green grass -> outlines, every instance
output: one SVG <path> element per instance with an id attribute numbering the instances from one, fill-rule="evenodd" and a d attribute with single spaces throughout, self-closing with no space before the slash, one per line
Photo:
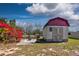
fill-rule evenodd
<path id="1" fill-rule="evenodd" d="M 38 44 L 35 44 L 36 47 L 36 45 L 39 46 L 47 46 L 52 47 L 50 46 L 62 47 L 65 49 L 76 49 L 79 47 L 79 40 L 77 39 L 78 40 L 74 39 L 71 39 L 69 38 L 68 42 L 60 43 L 50 43 L 40 44 L 42 43 Z M 77 48 L 75 48 L 75 47 L 76 47 Z"/>
<path id="2" fill-rule="evenodd" d="M 14 55 L 23 55 L 21 54 L 26 55 L 28 55 L 26 56 L 30 55 L 34 56 L 38 54 L 43 54 L 44 53 L 45 55 L 71 55 L 72 53 L 73 52 L 66 53 L 68 52 L 63 52 L 63 50 L 70 50 L 68 51 L 75 50 L 79 50 L 79 40 L 77 39 L 78 40 L 69 38 L 68 42 L 62 43 L 36 43 L 32 45 L 20 46 L 19 47 L 23 49 L 20 51 L 16 51 L 18 52 Z M 54 52 L 48 51 L 49 48 L 51 48 L 56 51 L 58 51 L 56 53 Z M 43 51 L 41 50 L 45 49 L 49 52 L 43 52 Z M 52 53 L 53 53 L 54 54 L 52 54 Z"/>
<path id="3" fill-rule="evenodd" d="M 40 54 L 41 56 L 43 54 L 48 56 L 49 54 L 49 56 L 52 55 L 52 56 L 59 55 L 72 55 L 76 53 L 72 52 L 72 50 L 79 51 L 79 40 L 78 39 L 74 39 L 70 38 L 69 37 L 68 42 L 60 43 L 36 43 L 32 45 L 16 46 L 18 47 L 22 49 L 22 50 L 17 51 L 17 52 L 13 54 L 11 54 L 15 56 L 16 55 L 23 55 L 30 56 L 28 55 L 32 56 L 35 56 Z M 51 48 L 57 52 L 50 51 L 48 50 Z M 42 51 L 44 48 L 47 52 Z M 68 50 L 69 52 L 64 51 L 64 50 Z"/>
<path id="4" fill-rule="evenodd" d="M 79 40 L 77 39 L 73 39 L 69 38 L 68 45 L 71 46 L 79 45 Z"/>
<path id="5" fill-rule="evenodd" d="M 55 46 L 78 46 L 79 44 L 79 40 L 78 39 L 74 39 L 70 38 L 69 37 L 68 42 L 63 42 L 65 43 L 61 42 L 63 43 L 37 43 L 33 45 L 37 46 L 35 45 L 40 46 L 44 45 L 48 46 L 52 46 L 50 45 Z"/>

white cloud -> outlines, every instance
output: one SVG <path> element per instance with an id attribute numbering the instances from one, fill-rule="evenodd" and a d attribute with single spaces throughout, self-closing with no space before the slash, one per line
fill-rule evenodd
<path id="1" fill-rule="evenodd" d="M 75 14 L 74 10 L 79 6 L 76 4 L 60 4 L 52 3 L 54 4 L 49 3 L 45 3 L 43 4 L 33 4 L 33 5 L 26 8 L 26 12 L 27 11 L 33 14 L 43 14 L 54 17 L 58 17 L 58 16 L 69 19 L 79 20 L 79 15 Z"/>
<path id="2" fill-rule="evenodd" d="M 71 31 L 75 30 L 75 31 L 79 29 L 78 24 L 79 26 L 79 15 L 77 14 L 76 14 L 78 11 L 75 12 L 75 9 L 76 11 L 78 7 L 79 9 L 79 4 L 71 4 L 67 3 L 67 4 L 62 3 L 64 4 L 58 3 L 60 4 L 54 3 L 42 3 L 40 4 L 31 4 L 33 5 L 28 7 L 27 6 L 26 11 L 30 12 L 30 13 L 35 15 L 39 15 L 39 14 L 48 16 L 53 17 L 60 17 L 65 18 L 69 20 L 70 26 Z"/>
<path id="3" fill-rule="evenodd" d="M 48 9 L 43 5 L 45 4 L 33 4 L 32 7 L 29 7 L 25 9 L 28 10 L 28 11 L 34 13 L 32 14 L 40 13 L 44 13 L 48 11 Z"/>

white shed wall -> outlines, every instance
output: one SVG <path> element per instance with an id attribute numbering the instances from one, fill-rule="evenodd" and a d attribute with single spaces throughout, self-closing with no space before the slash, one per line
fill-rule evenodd
<path id="1" fill-rule="evenodd" d="M 44 38 L 48 40 L 50 39 L 51 40 L 55 40 L 53 41 L 59 40 L 63 40 L 68 39 L 68 27 L 64 26 L 48 26 L 44 28 L 43 33 Z M 54 35 L 56 34 L 57 36 L 57 33 L 52 34 L 53 30 L 51 33 L 49 30 L 50 27 L 55 28 L 62 28 L 64 30 L 60 33 L 58 34 L 63 36 L 59 37 L 60 38 L 62 39 L 54 39 Z"/>

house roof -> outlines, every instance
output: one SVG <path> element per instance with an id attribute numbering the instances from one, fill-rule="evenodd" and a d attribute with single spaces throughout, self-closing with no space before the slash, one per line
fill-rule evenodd
<path id="1" fill-rule="evenodd" d="M 44 28 L 47 26 L 69 26 L 69 24 L 67 20 L 63 18 L 60 17 L 56 17 L 56 18 L 51 19 L 45 24 Z"/>

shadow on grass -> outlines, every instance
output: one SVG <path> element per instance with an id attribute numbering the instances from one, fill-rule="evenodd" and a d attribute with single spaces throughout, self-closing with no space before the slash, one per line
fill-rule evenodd
<path id="1" fill-rule="evenodd" d="M 79 38 L 69 37 L 69 39 L 79 40 Z"/>
<path id="2" fill-rule="evenodd" d="M 35 42 L 38 43 L 57 43 L 68 42 L 68 40 L 56 41 L 47 41 L 44 39 L 39 39 Z"/>

